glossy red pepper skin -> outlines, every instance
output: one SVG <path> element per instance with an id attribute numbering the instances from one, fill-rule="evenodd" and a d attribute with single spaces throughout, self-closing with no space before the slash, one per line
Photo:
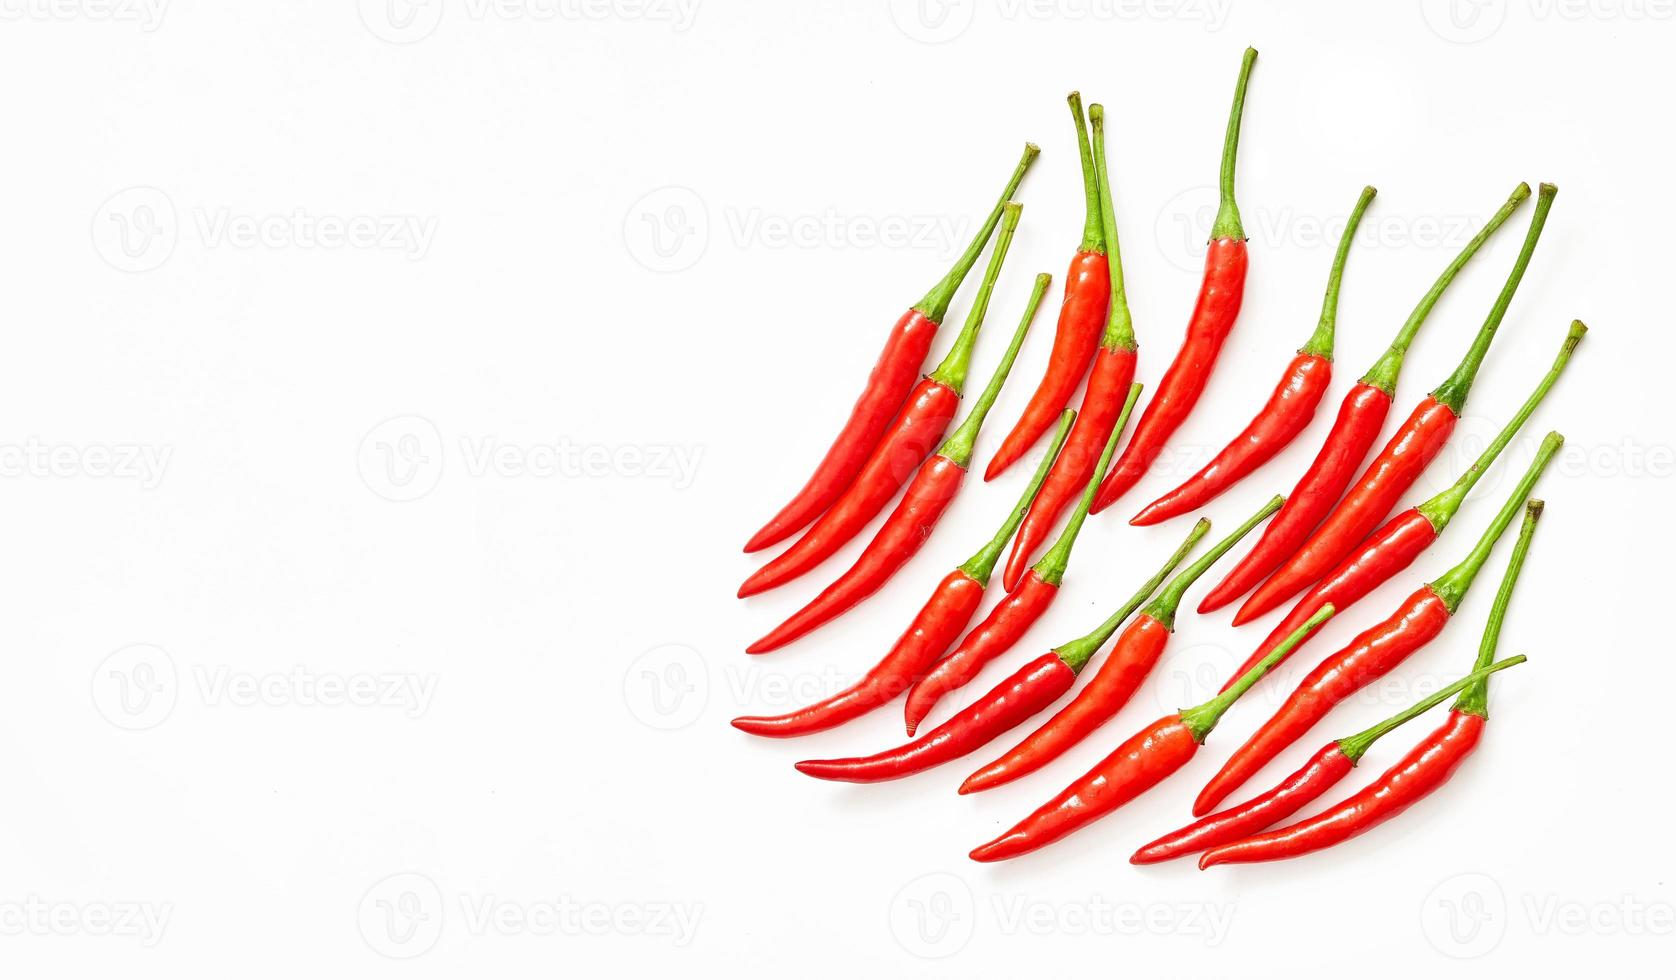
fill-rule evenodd
<path id="1" fill-rule="evenodd" d="M 1067 508 L 1083 493 L 1124 406 L 1126 393 L 1134 379 L 1137 350 L 1099 347 L 1079 414 L 1073 430 L 1015 537 L 1003 575 L 1003 585 L 1010 590 L 1017 585 Z"/>
<path id="2" fill-rule="evenodd" d="M 1017 588 L 1010 591 L 949 655 L 931 666 L 909 690 L 905 708 L 906 733 L 912 738 L 919 725 L 944 695 L 965 685 L 990 662 L 1012 648 L 1051 605 L 1060 592 L 1059 586 L 1045 581 L 1032 569 Z"/>
<path id="3" fill-rule="evenodd" d="M 1232 792 L 1320 721 L 1333 707 L 1390 670 L 1442 632 L 1451 615 L 1448 604 L 1428 585 L 1412 593 L 1390 617 L 1364 631 L 1305 677 L 1278 710 L 1230 758 L 1204 788 L 1193 805 L 1196 818 L 1212 811 Z"/>
<path id="4" fill-rule="evenodd" d="M 961 569 L 956 569 L 944 578 L 891 649 L 858 683 L 824 700 L 784 715 L 734 718 L 732 726 L 751 734 L 770 737 L 794 737 L 833 728 L 888 702 L 908 688 L 954 642 L 980 606 L 985 586 Z"/>
<path id="5" fill-rule="evenodd" d="M 904 496 L 852 567 L 782 624 L 747 648 L 749 654 L 765 653 L 786 645 L 845 612 L 880 589 L 924 544 L 961 486 L 966 470 L 943 455 L 934 455 L 916 474 Z"/>
<path id="6" fill-rule="evenodd" d="M 1054 424 L 1062 408 L 1068 404 L 1095 355 L 1107 313 L 1110 285 L 1110 276 L 1105 251 L 1080 250 L 1073 256 L 1065 280 L 1065 292 L 1058 320 L 1054 344 L 1045 375 L 1019 418 L 990 460 L 984 475 L 985 482 L 994 479 L 1027 453 Z M 1128 381 L 1118 388 L 1117 402 L 1121 405 Z M 1100 449 L 1096 447 L 1093 454 L 1097 459 Z"/>
<path id="7" fill-rule="evenodd" d="M 1330 602 L 1341 613 L 1381 584 L 1408 566 L 1438 539 L 1439 533 L 1417 509 L 1411 507 L 1389 521 L 1308 591 L 1240 667 L 1235 669 L 1223 686 L 1224 691 L 1278 643 L 1289 635 L 1318 610 Z"/>
<path id="8" fill-rule="evenodd" d="M 775 559 L 755 571 L 738 589 L 738 597 L 747 597 L 778 587 L 817 567 L 861 531 L 880 512 L 944 436 L 959 407 L 961 395 L 952 388 L 926 376 L 915 388 L 905 408 L 890 426 L 848 488 L 798 541 Z"/>
<path id="9" fill-rule="evenodd" d="M 1002 835 L 970 852 L 972 860 L 990 862 L 1009 859 L 1035 850 L 1060 839 L 1120 807 L 1184 766 L 1200 747 L 1180 714 L 1171 714 L 1142 729 L 1075 782 Z"/>
<path id="10" fill-rule="evenodd" d="M 1486 720 L 1477 714 L 1452 711 L 1446 721 L 1374 782 L 1326 811 L 1283 828 L 1213 848 L 1200 857 L 1200 868 L 1229 863 L 1249 863 L 1286 859 L 1330 847 L 1361 834 L 1393 818 L 1443 785 L 1479 743 Z"/>
<path id="11" fill-rule="evenodd" d="M 1233 441 L 1187 481 L 1147 506 L 1129 522 L 1134 526 L 1148 526 L 1201 508 L 1263 464 L 1285 447 L 1311 422 L 1331 381 L 1332 361 L 1320 355 L 1299 353 L 1292 359 L 1287 371 L 1262 408 Z"/>
<path id="12" fill-rule="evenodd" d="M 1129 859 L 1132 864 L 1152 864 L 1203 851 L 1253 834 L 1282 821 L 1309 804 L 1356 768 L 1334 741 L 1325 747 L 1276 787 L 1244 803 L 1204 817 L 1187 826 L 1163 836 L 1137 850 Z"/>
<path id="13" fill-rule="evenodd" d="M 1031 661 L 941 726 L 903 745 L 868 757 L 798 762 L 795 768 L 816 778 L 852 782 L 875 782 L 904 777 L 966 755 L 1030 717 L 1069 690 L 1077 675 L 1052 651 Z"/>
<path id="14" fill-rule="evenodd" d="M 845 424 L 803 488 L 773 518 L 753 535 L 743 550 L 751 553 L 786 539 L 820 515 L 851 485 L 904 405 L 954 295 L 1003 221 L 1010 201 L 1040 150 L 1028 142 L 996 204 L 949 272 L 896 322 Z M 904 468 L 897 482 L 908 474 Z"/>
<path id="15" fill-rule="evenodd" d="M 1396 504 L 1446 444 L 1458 421 L 1456 411 L 1427 395 L 1372 462 L 1357 483 L 1301 547 L 1246 601 L 1232 621 L 1238 626 L 1265 613 L 1312 584 L 1350 554 L 1390 513 Z"/>
<path id="16" fill-rule="evenodd" d="M 1287 498 L 1287 502 L 1265 529 L 1257 544 L 1198 605 L 1201 614 L 1219 609 L 1248 591 L 1292 555 L 1339 500 L 1377 440 L 1392 403 L 1391 396 L 1375 385 L 1361 381 L 1346 394 L 1332 427 L 1316 457 Z"/>
<path id="17" fill-rule="evenodd" d="M 1015 780 L 1046 765 L 1114 717 L 1129 700 L 1159 660 L 1170 636 L 1170 627 L 1143 612 L 1126 627 L 1092 679 L 1075 698 L 1007 753 L 971 775 L 958 790 L 963 794 L 978 792 Z"/>
<path id="18" fill-rule="evenodd" d="M 1091 512 L 1097 513 L 1115 502 L 1145 474 L 1170 437 L 1189 414 L 1205 388 L 1219 354 L 1237 318 L 1241 306 L 1248 264 L 1248 249 L 1245 239 L 1220 238 L 1210 241 L 1202 284 L 1183 344 L 1159 384 L 1137 424 L 1135 432 L 1102 485 Z"/>
<path id="19" fill-rule="evenodd" d="M 752 536 L 744 550 L 752 552 L 766 548 L 794 534 L 827 509 L 854 482 L 903 405 L 923 365 L 940 324 L 916 309 L 910 309 L 896 322 L 847 421 L 803 488 L 763 527 Z"/>

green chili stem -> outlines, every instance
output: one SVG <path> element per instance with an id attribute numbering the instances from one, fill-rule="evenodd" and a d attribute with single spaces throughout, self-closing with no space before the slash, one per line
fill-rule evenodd
<path id="1" fill-rule="evenodd" d="M 1492 605 L 1481 640 L 1475 668 L 1481 669 L 1488 665 L 1494 657 L 1509 604 L 1521 570 L 1528 552 L 1532 535 L 1544 507 L 1544 502 L 1538 498 L 1527 502 L 1525 517 L 1518 540 Z M 1452 709 L 1463 713 L 1474 714 L 1487 719 L 1488 681 L 1481 679 L 1463 691 Z"/>
<path id="2" fill-rule="evenodd" d="M 1098 191 L 1110 281 L 1110 297 L 1107 322 L 1102 335 L 1102 346 L 1112 351 L 1134 351 L 1136 346 L 1130 310 L 1128 306 L 1108 170 L 1106 161 L 1102 105 L 1094 104 L 1088 108 L 1093 135 L 1093 154 L 1096 166 Z"/>
<path id="3" fill-rule="evenodd" d="M 1040 151 L 1034 143 L 1026 143 L 1023 154 L 1001 196 L 983 224 L 949 273 L 912 308 L 934 322 L 942 322 L 954 295 L 967 275 L 974 266 L 1003 215 L 1005 205 L 1011 201 L 1026 172 Z"/>
<path id="4" fill-rule="evenodd" d="M 1074 91 L 1068 94 L 1067 100 L 1075 122 L 1079 156 L 1085 196 L 1085 226 L 1079 252 L 1102 254 L 1105 250 L 1105 240 L 1101 214 L 1098 181 L 1093 160 L 1080 92 Z"/>
<path id="5" fill-rule="evenodd" d="M 1518 288 L 1540 237 L 1557 189 L 1556 185 L 1544 183 L 1539 186 L 1537 204 L 1524 242 L 1511 272 L 1490 313 L 1462 361 L 1448 379 L 1431 393 L 1434 400 L 1460 415 L 1475 377 Z"/>
<path id="6" fill-rule="evenodd" d="M 984 320 L 993 290 L 1010 247 L 1021 215 L 1022 205 L 1007 201 L 996 242 L 981 282 L 978 294 L 954 343 L 930 378 L 951 388 L 958 394 L 962 390 L 978 335 Z"/>
<path id="7" fill-rule="evenodd" d="M 1328 602 L 1261 660 L 1244 673 L 1224 691 L 1212 699 L 1195 707 L 1181 710 L 1179 714 L 1197 743 L 1202 744 L 1228 709 L 1252 686 L 1277 665 L 1303 640 L 1336 612 L 1334 605 Z"/>
<path id="8" fill-rule="evenodd" d="M 1564 369 L 1572 353 L 1587 331 L 1582 321 L 1573 321 L 1559 354 L 1551 367 L 1515 415 L 1453 485 L 1417 507 L 1436 531 L 1441 532 L 1458 510 L 1473 487 L 1513 438 L 1547 394 Z M 1564 439 L 1557 433 L 1550 433 L 1543 443 L 1525 479 L 1532 485 Z M 1520 495 L 1528 494 L 1529 487 L 1525 486 Z"/>
<path id="9" fill-rule="evenodd" d="M 1062 580 L 1076 538 L 1087 517 L 1100 485 L 1108 470 L 1117 444 L 1125 428 L 1144 385 L 1135 382 L 1130 387 L 1119 417 L 1115 423 L 1096 468 L 1067 524 L 1054 544 L 1033 567 L 1040 579 L 1049 584 L 1058 585 Z"/>
<path id="10" fill-rule="evenodd" d="M 964 468 L 970 464 L 978 434 L 1011 370 L 1032 323 L 1034 311 L 1039 299 L 1038 294 L 1026 314 L 1017 326 L 1008 346 L 986 385 L 964 420 L 943 444 L 938 453 Z M 996 260 L 986 272 L 986 279 L 999 270 L 1000 262 Z M 1003 238 L 998 248 L 1010 237 L 1007 229 L 1003 228 Z M 979 300 L 987 306 L 988 295 L 982 295 Z M 986 290 L 992 285 L 992 281 L 985 281 Z M 1046 287 L 1038 280 L 1039 288 Z"/>
<path id="11" fill-rule="evenodd" d="M 1313 334 L 1299 353 L 1318 356 L 1329 360 L 1333 357 L 1337 315 L 1341 282 L 1348 255 L 1363 214 L 1377 193 L 1372 185 L 1364 187 L 1347 221 L 1334 257 L 1318 324 Z"/>
<path id="12" fill-rule="evenodd" d="M 1256 49 L 1248 47 L 1244 54 L 1227 125 L 1220 170 L 1219 193 L 1219 209 L 1211 234 L 1212 239 L 1244 239 L 1245 235 L 1235 200 L 1235 166 L 1245 99 L 1250 74 L 1257 55 Z"/>
<path id="13" fill-rule="evenodd" d="M 1487 664 L 1393 716 L 1353 736 L 1338 740 L 1338 747 L 1354 766 L 1358 762 L 1377 739 L 1441 703 L 1451 696 L 1475 684 L 1483 684 L 1490 674 L 1524 663 L 1528 659 L 1523 655 L 1517 655 L 1492 664 Z"/>
<path id="14" fill-rule="evenodd" d="M 1189 553 L 1196 544 L 1210 529 L 1210 521 L 1201 518 L 1195 524 L 1183 542 L 1164 565 L 1120 608 L 1088 634 L 1055 648 L 1055 652 L 1065 664 L 1075 672 L 1079 672 L 1097 651 L 1116 631 L 1153 593 Z"/>
<path id="15" fill-rule="evenodd" d="M 1077 414 L 1075 410 L 1067 408 L 1061 415 L 1057 428 L 1043 458 L 1037 467 L 1030 481 L 1005 522 L 992 539 L 959 568 L 983 586 L 987 586 L 995 566 L 1006 545 L 1021 524 L 1051 468 L 1072 427 Z M 1038 284 L 1045 290 L 1045 275 L 1038 278 Z M 1032 301 L 1039 300 L 1039 293 Z"/>
<path id="16" fill-rule="evenodd" d="M 1186 590 L 1224 554 L 1252 529 L 1277 511 L 1284 504 L 1284 497 L 1276 495 L 1230 535 L 1219 542 L 1171 581 L 1143 613 L 1155 619 L 1173 632 L 1177 608 Z"/>
<path id="17" fill-rule="evenodd" d="M 1529 185 L 1521 182 L 1504 204 L 1446 268 L 1411 313 L 1387 351 L 1362 378 L 1361 382 L 1378 387 L 1388 395 L 1393 395 L 1405 356 L 1419 330 L 1443 293 L 1459 272 L 1491 236 L 1520 206 L 1530 194 Z"/>
<path id="18" fill-rule="evenodd" d="M 1429 584 L 1430 589 L 1443 600 L 1451 614 L 1455 612 L 1474 579 L 1485 563 L 1499 536 L 1506 528 L 1517 511 L 1519 498 L 1513 497 L 1498 513 L 1465 560 Z M 1531 500 L 1525 503 L 1526 516 L 1506 575 L 1516 578 L 1531 536 L 1542 510 L 1542 501 Z"/>

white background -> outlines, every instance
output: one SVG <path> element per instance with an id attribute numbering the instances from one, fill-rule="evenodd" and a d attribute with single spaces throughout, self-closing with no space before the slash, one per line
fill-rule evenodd
<path id="1" fill-rule="evenodd" d="M 0 542 L 7 673 L 0 687 L 7 806 L 0 828 L 0 953 L 13 975 L 289 976 L 327 964 L 358 976 L 635 974 L 1013 976 L 1091 969 L 1146 975 L 1434 974 L 1635 970 L 1672 957 L 1665 620 L 1672 455 L 1668 330 L 1669 130 L 1660 114 L 1676 12 L 1655 3 L 1340 4 L 1208 0 L 1111 3 L 589 3 L 18 3 L 0 6 L 6 132 Z M 741 543 L 800 483 L 848 409 L 891 322 L 940 275 L 1029 138 L 1044 148 L 1020 195 L 1026 214 L 973 367 L 974 391 L 995 363 L 1036 270 L 1061 275 L 1080 234 L 1080 184 L 1063 94 L 1074 87 L 1107 106 L 1118 219 L 1147 383 L 1176 349 L 1192 301 L 1228 98 L 1245 44 L 1258 46 L 1237 183 L 1253 254 L 1245 308 L 1205 399 L 1175 439 L 1184 457 L 1087 526 L 1059 602 L 1007 666 L 1087 630 L 1179 541 L 1184 521 L 1138 531 L 1122 521 L 1244 422 L 1313 325 L 1337 227 L 1364 182 L 1380 187 L 1345 277 L 1337 378 L 1325 408 L 1287 453 L 1207 510 L 1225 530 L 1293 480 L 1317 447 L 1337 403 L 1457 247 L 1521 179 L 1561 185 L 1549 227 L 1452 444 L 1408 499 L 1442 488 L 1535 383 L 1573 316 L 1594 328 L 1568 375 L 1431 553 L 1363 603 L 1230 715 L 1189 770 L 1130 807 L 1039 855 L 994 868 L 964 858 L 1154 716 L 1200 699 L 1267 628 L 1187 613 L 1158 673 L 1115 722 L 1042 773 L 976 799 L 952 791 L 982 756 L 892 785 L 849 787 L 801 778 L 793 760 L 882 749 L 900 739 L 900 704 L 796 745 L 752 740 L 726 725 L 733 715 L 785 709 L 834 688 L 874 662 L 940 576 L 987 537 L 1028 474 L 970 484 L 931 542 L 884 594 L 809 639 L 760 659 L 741 651 L 854 558 L 862 542 L 793 587 L 740 603 Z M 1130 868 L 1132 847 L 1183 821 L 1195 790 L 1305 669 L 1465 552 L 1549 427 L 1570 441 L 1538 491 L 1549 503 L 1502 645 L 1532 662 L 1496 681 L 1489 738 L 1448 787 L 1394 823 L 1334 851 L 1279 866 Z M 1443 638 L 1322 725 L 1260 779 L 1270 783 L 1326 740 L 1381 718 L 1469 664 L 1512 534 Z M 1458 280 L 1413 349 L 1388 429 L 1451 368 L 1502 282 L 1532 209 L 1527 204 Z M 1057 283 L 978 450 L 980 467 L 1024 404 L 1050 348 Z M 1382 742 L 1345 790 L 1374 775 L 1435 720 Z"/>

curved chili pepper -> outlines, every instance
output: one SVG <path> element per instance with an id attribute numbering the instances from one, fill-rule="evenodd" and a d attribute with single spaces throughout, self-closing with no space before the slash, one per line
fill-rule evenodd
<path id="1" fill-rule="evenodd" d="M 1174 628 L 1176 613 L 1185 590 L 1241 538 L 1280 507 L 1282 499 L 1276 496 L 1251 518 L 1179 574 L 1121 634 L 1094 677 L 1071 702 L 1005 754 L 973 773 L 958 789 L 961 794 L 977 792 L 1015 780 L 1047 764 L 1115 716 L 1158 662 Z M 1068 655 L 1062 648 L 1060 652 L 1074 673 L 1081 671 L 1100 644 L 1081 646 Z"/>
<path id="2" fill-rule="evenodd" d="M 1348 219 L 1333 261 L 1318 326 L 1306 344 L 1298 351 L 1264 406 L 1236 437 L 1197 473 L 1141 510 L 1129 523 L 1146 527 L 1201 508 L 1263 464 L 1291 442 L 1312 420 L 1331 379 L 1339 291 L 1347 256 L 1362 216 L 1377 191 L 1370 186 L 1364 188 Z"/>
<path id="3" fill-rule="evenodd" d="M 872 782 L 904 777 L 970 753 L 1047 706 L 1070 688 L 1076 674 L 1069 661 L 1099 647 L 1134 610 L 1147 600 L 1205 532 L 1209 522 L 1200 521 L 1168 562 L 1122 607 L 1093 632 L 1030 661 L 943 724 L 901 746 L 864 757 L 800 762 L 795 768 L 814 777 L 839 781 Z"/>
<path id="4" fill-rule="evenodd" d="M 1526 657 L 1518 656 L 1482 667 L 1388 719 L 1356 735 L 1328 743 L 1300 768 L 1272 789 L 1246 802 L 1207 816 L 1142 846 L 1129 858 L 1132 864 L 1152 864 L 1209 849 L 1270 827 L 1303 808 L 1349 774 L 1375 740 L 1496 672 L 1525 662 Z"/>
<path id="5" fill-rule="evenodd" d="M 748 553 L 766 548 L 796 533 L 822 513 L 851 485 L 907 399 L 951 300 L 1002 219 L 1004 204 L 1011 199 L 1040 149 L 1029 142 L 999 200 L 952 270 L 895 324 L 848 419 L 802 489 L 748 541 L 744 549 Z"/>
<path id="6" fill-rule="evenodd" d="M 1102 105 L 1096 104 L 1089 107 L 1094 136 L 1092 151 L 1098 177 L 1099 212 L 1107 248 L 1110 290 L 1107 319 L 1075 429 L 1020 528 L 1003 575 L 1003 584 L 1010 590 L 1017 586 L 1035 550 L 1046 541 L 1053 527 L 1080 488 L 1087 482 L 1097 460 L 1115 428 L 1124 425 L 1133 406 L 1119 394 L 1131 388 L 1136 366 L 1137 349 L 1125 288 L 1106 163 Z"/>
<path id="7" fill-rule="evenodd" d="M 1487 722 L 1488 674 L 1492 667 L 1511 666 L 1525 659 L 1517 656 L 1491 665 L 1504 616 L 1543 503 L 1533 500 L 1528 504 L 1525 522 L 1483 635 L 1472 683 L 1462 692 L 1447 719 L 1374 782 L 1328 810 L 1284 828 L 1213 848 L 1200 857 L 1200 868 L 1227 863 L 1248 863 L 1290 858 L 1335 845 L 1363 833 L 1403 812 L 1445 782 L 1477 745 Z M 1341 743 L 1346 756 L 1366 750 L 1358 741 L 1370 742 L 1407 719 L 1400 716 Z"/>
<path id="8" fill-rule="evenodd" d="M 821 593 L 768 634 L 746 648 L 748 653 L 763 653 L 776 649 L 833 619 L 877 591 L 923 546 L 963 483 L 981 426 L 1006 380 L 1032 322 L 1028 314 L 1020 322 L 1003 357 L 965 420 L 913 477 L 904 496 L 851 567 Z"/>
<path id="9" fill-rule="evenodd" d="M 1194 708 L 1183 709 L 1147 725 L 1071 785 L 1000 836 L 972 850 L 968 856 L 980 863 L 1011 859 L 1050 844 L 1104 816 L 1159 783 L 1188 762 L 1222 716 L 1237 698 L 1311 631 L 1334 614 L 1330 607 L 1320 611 L 1267 659 L 1242 677 L 1240 686 Z"/>
<path id="10" fill-rule="evenodd" d="M 1466 558 L 1439 578 L 1412 593 L 1391 616 L 1355 637 L 1349 644 L 1326 659 L 1299 683 L 1278 710 L 1235 752 L 1199 794 L 1192 809 L 1195 818 L 1213 811 L 1221 801 L 1321 720 L 1334 706 L 1386 673 L 1438 635 L 1452 617 L 1496 543 L 1517 512 L 1517 498 L 1497 514 Z M 1532 520 L 1521 531 L 1522 540 L 1535 527 Z"/>
<path id="11" fill-rule="evenodd" d="M 1413 310 L 1384 355 L 1345 396 L 1333 426 L 1311 464 L 1295 486 L 1281 512 L 1270 522 L 1256 545 L 1198 605 L 1200 614 L 1216 610 L 1249 591 L 1294 553 L 1338 501 L 1374 445 L 1391 405 L 1406 353 L 1440 297 L 1466 263 L 1530 195 L 1530 187 L 1522 182 L 1499 210 L 1450 263 Z"/>
<path id="12" fill-rule="evenodd" d="M 1051 424 L 1056 413 L 1066 405 L 1088 369 L 1100 336 L 1100 323 L 1105 320 L 1109 275 L 1098 197 L 1102 178 L 1095 175 L 1079 92 L 1071 92 L 1067 100 L 1076 124 L 1078 148 L 1084 187 L 1086 215 L 1082 242 L 1070 263 L 1053 347 L 1045 374 L 1019 418 L 986 467 L 984 481 L 992 481 L 1026 453 Z"/>
<path id="13" fill-rule="evenodd" d="M 1241 306 L 1248 264 L 1248 248 L 1234 195 L 1234 168 L 1247 83 L 1257 52 L 1250 47 L 1245 52 L 1226 131 L 1220 176 L 1220 205 L 1211 233 L 1201 287 L 1181 346 L 1137 424 L 1136 431 L 1101 488 L 1092 511 L 1096 514 L 1112 504 L 1144 475 L 1177 427 L 1186 419 L 1205 388 L 1220 351 L 1237 318 Z"/>
<path id="14" fill-rule="evenodd" d="M 1021 213 L 1020 205 L 1009 203 L 977 296 L 961 332 L 940 366 L 918 384 L 907 405 L 875 449 L 857 478 L 798 541 L 746 579 L 736 593 L 741 599 L 778 587 L 818 566 L 861 531 L 888 503 L 938 440 L 942 439 L 958 407 L 974 347 L 984 321 L 992 292 L 1011 244 Z M 1045 277 L 1038 278 L 1020 330 L 1033 319 L 1046 285 Z"/>
<path id="15" fill-rule="evenodd" d="M 1477 482 L 1525 423 L 1559 377 L 1588 328 L 1575 320 L 1553 365 L 1514 416 L 1453 485 L 1424 502 L 1391 518 L 1318 582 L 1301 599 L 1240 668 L 1231 673 L 1229 684 L 1314 610 L 1329 601 L 1343 611 L 1410 564 L 1437 540 Z M 1505 506 L 1512 509 L 1525 499 L 1564 440 L 1559 432 L 1549 432 L 1542 441 L 1533 460 Z"/>
<path id="16" fill-rule="evenodd" d="M 1114 432 L 1108 437 L 1108 446 L 1100 472 L 1090 478 L 1081 502 L 1055 544 L 1030 571 L 948 657 L 936 663 L 909 692 L 905 708 L 906 732 L 912 738 L 924 717 L 944 694 L 965 684 L 989 662 L 1007 651 L 1050 606 L 1058 593 L 1074 542 L 1086 519 L 1095 489 L 1143 386 L 1133 384 Z"/>
<path id="17" fill-rule="evenodd" d="M 1462 362 L 1445 382 L 1424 398 L 1364 472 L 1359 480 L 1302 546 L 1247 599 L 1232 621 L 1236 626 L 1251 621 L 1305 589 L 1342 560 L 1384 520 L 1404 492 L 1412 485 L 1447 441 L 1459 419 L 1473 380 L 1516 292 L 1537 243 L 1557 189 L 1549 183 L 1540 186 L 1536 208 L 1523 245 L 1510 274 L 1491 311 Z"/>
<path id="18" fill-rule="evenodd" d="M 857 682 L 844 690 L 811 705 L 777 716 L 750 716 L 733 719 L 732 726 L 750 734 L 771 737 L 794 737 L 833 728 L 861 715 L 890 700 L 914 683 L 960 634 L 978 608 L 1000 554 L 1045 477 L 1048 466 L 1065 441 L 1075 413 L 1067 409 L 1046 455 L 1025 491 L 996 535 L 966 562 L 945 576 L 887 654 Z"/>

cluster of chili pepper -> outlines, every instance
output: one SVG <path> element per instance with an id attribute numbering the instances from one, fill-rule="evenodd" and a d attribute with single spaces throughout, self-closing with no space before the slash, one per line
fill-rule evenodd
<path id="1" fill-rule="evenodd" d="M 1241 61 L 1221 154 L 1219 207 L 1210 232 L 1204 274 L 1181 346 L 1142 406 L 1136 342 L 1122 265 L 1102 105 L 1069 95 L 1084 199 L 1083 238 L 1072 258 L 1046 371 L 983 471 L 987 483 L 1027 456 L 1052 429 L 1048 447 L 998 529 L 969 559 L 945 574 L 885 654 L 849 686 L 812 704 L 780 715 L 736 717 L 733 726 L 752 735 L 787 739 L 835 729 L 904 695 L 905 743 L 872 754 L 797 762 L 799 772 L 828 781 L 873 782 L 907 777 L 971 754 L 1070 695 L 1109 640 L 1112 648 L 1073 696 L 1016 744 L 966 776 L 958 792 L 977 793 L 1043 771 L 1118 716 L 1162 658 L 1188 590 L 1245 536 L 1267 521 L 1257 542 L 1197 604 L 1201 615 L 1246 597 L 1231 622 L 1240 626 L 1298 598 L 1214 696 L 1143 726 L 1055 796 L 969 855 L 983 863 L 1019 857 L 1081 830 L 1186 767 L 1234 703 L 1338 616 L 1410 565 L 1436 541 L 1557 383 L 1588 328 L 1573 320 L 1551 366 L 1475 460 L 1442 492 L 1392 516 L 1392 510 L 1446 445 L 1537 248 L 1558 190 L 1540 184 L 1530 225 L 1505 282 L 1458 366 L 1374 452 L 1408 351 L 1451 282 L 1532 193 L 1523 183 L 1438 275 L 1373 367 L 1347 392 L 1320 448 L 1286 497 L 1274 496 L 1235 530 L 1176 573 L 1211 527 L 1204 517 L 1133 596 L 1088 633 L 1024 662 L 938 724 L 920 731 L 935 710 L 1019 644 L 1061 593 L 1073 548 L 1087 521 L 1142 480 L 1203 394 L 1242 304 L 1250 254 L 1235 198 L 1235 165 L 1255 50 Z M 1523 656 L 1495 660 L 1500 631 L 1544 505 L 1529 496 L 1564 441 L 1552 431 L 1462 561 L 1430 581 L 1320 662 L 1206 782 L 1191 809 L 1196 820 L 1137 849 L 1130 861 L 1142 865 L 1200 853 L 1199 867 L 1291 858 L 1339 843 L 1394 817 L 1448 780 L 1483 736 L 1489 675 L 1525 661 Z M 740 598 L 777 588 L 819 567 L 884 513 L 885 518 L 851 567 L 746 652 L 775 651 L 847 612 L 903 571 L 944 516 L 973 464 L 982 425 L 998 398 L 1052 281 L 1040 273 L 1011 339 L 965 419 L 948 434 L 1022 208 L 1012 199 L 1039 150 L 1029 143 L 1003 194 L 951 271 L 896 324 L 850 417 L 804 487 L 745 547 L 753 552 L 803 534 L 739 586 Z M 1319 319 L 1261 408 L 1209 463 L 1135 513 L 1128 523 L 1144 527 L 1198 512 L 1277 457 L 1310 423 L 1331 387 L 1340 295 L 1356 232 L 1377 191 L 1366 186 L 1349 212 L 1330 267 Z M 1519 512 L 1526 514 L 1470 673 L 1376 726 L 1330 743 L 1273 788 L 1229 808 L 1226 799 L 1342 703 L 1440 635 Z M 1271 830 L 1325 795 L 1383 736 L 1457 694 L 1449 719 L 1367 787 L 1297 822 Z M 938 326 L 992 238 L 995 242 L 964 324 L 938 368 L 914 383 Z M 1004 552 L 1003 595 L 980 619 L 985 593 Z M 1067 405 L 1084 385 L 1079 409 Z"/>

